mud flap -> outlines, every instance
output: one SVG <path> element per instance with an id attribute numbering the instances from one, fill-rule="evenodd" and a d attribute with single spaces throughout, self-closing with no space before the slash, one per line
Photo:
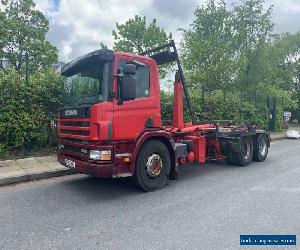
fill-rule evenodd
<path id="1" fill-rule="evenodd" d="M 169 179 L 172 180 L 178 180 L 179 178 L 179 170 L 178 163 L 175 163 L 175 166 L 171 167 L 171 169 Z"/>

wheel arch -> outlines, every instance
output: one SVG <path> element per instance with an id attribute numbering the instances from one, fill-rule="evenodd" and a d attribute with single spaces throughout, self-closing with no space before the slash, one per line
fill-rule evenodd
<path id="1" fill-rule="evenodd" d="M 138 140 L 136 141 L 136 145 L 133 152 L 133 160 L 131 166 L 131 171 L 134 175 L 135 169 L 136 161 L 140 151 L 145 144 L 152 140 L 157 140 L 162 142 L 168 149 L 170 155 L 171 163 L 171 168 L 169 178 L 172 179 L 177 179 L 177 175 L 176 173 L 178 169 L 177 170 L 178 167 L 176 163 L 175 147 L 175 143 L 173 139 L 170 134 L 164 131 L 155 131 L 154 133 L 152 132 L 147 132 L 140 136 Z"/>

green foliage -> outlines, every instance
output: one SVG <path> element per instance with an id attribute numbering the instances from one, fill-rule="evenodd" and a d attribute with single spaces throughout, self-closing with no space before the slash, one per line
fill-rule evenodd
<path id="1" fill-rule="evenodd" d="M 264 72 L 262 71 L 263 67 L 264 58 L 260 58 L 264 49 L 269 43 L 273 35 L 272 33 L 274 24 L 271 19 L 272 17 L 272 6 L 266 9 L 264 8 L 265 0 L 242 0 L 240 4 L 236 6 L 231 13 L 232 19 L 232 29 L 234 36 L 233 42 L 235 49 L 235 53 L 238 55 L 237 60 L 237 82 L 244 88 L 255 88 L 259 81 L 260 80 L 258 76 L 263 76 Z M 261 60 L 257 64 L 258 58 Z"/>
<path id="2" fill-rule="evenodd" d="M 232 74 L 234 63 L 234 52 L 232 43 L 233 35 L 231 29 L 231 21 L 230 12 L 226 10 L 226 6 L 224 0 L 216 4 L 214 0 L 210 0 L 205 6 L 198 7 L 195 12 L 195 19 L 188 30 L 183 30 L 182 54 L 183 62 L 189 83 L 195 88 L 199 90 L 199 85 L 203 84 L 205 90 L 209 92 L 215 89 L 225 89 L 232 84 Z"/>
<path id="3" fill-rule="evenodd" d="M 57 118 L 58 107 L 62 105 L 63 97 L 63 80 L 61 76 L 55 73 L 51 69 L 40 71 L 31 75 L 30 79 L 30 83 L 27 88 L 25 84 L 24 74 L 19 74 L 16 70 L 9 69 L 5 72 L 0 70 L 0 89 L 4 90 L 0 96 L 0 157 L 9 151 L 22 149 L 28 139 L 31 139 L 34 145 L 38 147 L 42 147 L 48 145 L 54 145 L 56 142 L 56 134 L 55 121 Z M 28 98 L 30 105 L 28 110 L 26 103 L 26 98 Z"/>
<path id="4" fill-rule="evenodd" d="M 102 42 L 100 42 L 100 48 L 103 49 L 108 49 L 107 45 Z"/>
<path id="5" fill-rule="evenodd" d="M 238 93 L 232 93 L 224 99 L 223 93 L 217 91 L 212 94 L 209 98 L 205 98 L 203 105 L 198 95 L 191 94 L 191 100 L 197 114 L 199 120 L 231 120 L 238 124 L 254 124 L 260 128 L 264 129 L 268 129 L 269 117 L 269 112 L 267 108 L 266 101 L 263 105 L 255 107 L 254 103 L 248 101 L 241 103 Z M 162 119 L 166 121 L 172 121 L 172 112 L 173 108 L 172 103 L 173 97 L 171 93 L 161 92 Z M 186 122 L 191 120 L 187 112 L 184 112 L 184 118 Z M 276 125 L 278 129 L 281 127 L 281 121 L 280 117 L 276 121 Z"/>
<path id="6" fill-rule="evenodd" d="M 30 55 L 30 64 L 31 70 L 34 70 L 50 66 L 57 61 L 58 54 L 57 53 L 57 49 L 48 42 L 45 38 L 47 32 L 49 28 L 48 20 L 44 16 L 42 12 L 36 9 L 33 0 L 1 0 L 0 11 L 0 59 L 6 59 L 7 59 L 14 69 L 20 71 L 25 62 L 25 58 L 24 56 L 26 52 Z M 0 68 L 3 68 L 2 60 L 0 60 Z"/>
<path id="7" fill-rule="evenodd" d="M 114 50 L 121 51 L 133 53 L 140 53 L 144 51 L 161 45 L 167 42 L 172 37 L 171 33 L 167 34 L 164 29 L 158 27 L 155 18 L 148 26 L 146 20 L 146 16 L 142 17 L 135 15 L 134 19 L 130 19 L 124 24 L 120 24 L 116 23 L 116 30 L 111 31 L 115 39 L 114 46 Z"/>
<path id="8" fill-rule="evenodd" d="M 59 75 L 53 72 L 52 66 L 57 60 L 58 55 L 57 49 L 48 42 L 45 37 L 49 27 L 48 21 L 40 11 L 35 8 L 35 3 L 31 0 L 1 0 L 0 9 L 0 85 L 1 92 L 0 99 L 0 156 L 4 156 L 8 151 L 21 150 L 27 142 L 30 139 L 35 146 L 42 147 L 55 144 L 56 138 L 56 134 L 55 121 L 57 117 L 58 107 L 62 104 L 63 96 L 63 80 Z M 25 53 L 29 53 L 30 80 L 28 86 L 25 85 L 25 74 L 24 70 L 25 58 Z M 4 68 L 2 64 L 2 58 L 9 61 L 10 67 Z"/>
<path id="9" fill-rule="evenodd" d="M 173 101 L 173 96 L 169 93 L 164 91 L 161 91 L 160 95 L 161 99 L 160 98 L 161 104 L 161 112 L 162 122 L 163 124 L 168 123 L 170 123 L 172 120 Z"/>
<path id="10" fill-rule="evenodd" d="M 245 88 L 254 89 L 261 79 L 258 79 L 265 73 L 261 71 L 265 58 L 259 58 L 270 38 L 273 25 L 271 21 L 271 8 L 264 12 L 263 4 L 264 0 L 246 0 L 232 10 L 228 10 L 224 1 L 217 2 L 214 0 L 209 0 L 207 4 L 197 8 L 195 12 L 195 19 L 188 30 L 183 30 L 183 41 L 182 43 L 183 61 L 189 81 L 197 88 L 200 83 L 204 85 L 205 89 L 209 92 L 219 89 L 225 90 L 228 88 L 234 89 Z"/>

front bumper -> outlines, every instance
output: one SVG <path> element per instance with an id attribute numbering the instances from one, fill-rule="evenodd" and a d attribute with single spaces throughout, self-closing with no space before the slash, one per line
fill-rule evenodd
<path id="1" fill-rule="evenodd" d="M 58 153 L 57 158 L 58 162 L 65 166 L 73 169 L 81 173 L 98 177 L 111 177 L 118 176 L 118 166 L 111 163 L 104 164 L 102 163 L 93 163 L 76 159 L 68 155 L 63 155 L 65 154 Z M 74 161 L 75 165 L 76 166 L 72 167 L 67 166 L 66 161 L 67 160 Z"/>

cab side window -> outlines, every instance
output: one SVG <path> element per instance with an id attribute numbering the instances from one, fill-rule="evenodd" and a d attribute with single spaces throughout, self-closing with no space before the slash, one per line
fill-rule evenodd
<path id="1" fill-rule="evenodd" d="M 149 67 L 150 66 L 141 64 L 141 65 L 136 64 L 136 73 L 134 77 L 136 81 L 136 98 L 142 98 L 149 97 L 150 93 L 149 84 L 150 82 Z M 119 69 L 120 67 L 121 71 L 126 63 L 131 63 L 133 62 L 124 61 L 120 61 L 119 64 Z"/>

